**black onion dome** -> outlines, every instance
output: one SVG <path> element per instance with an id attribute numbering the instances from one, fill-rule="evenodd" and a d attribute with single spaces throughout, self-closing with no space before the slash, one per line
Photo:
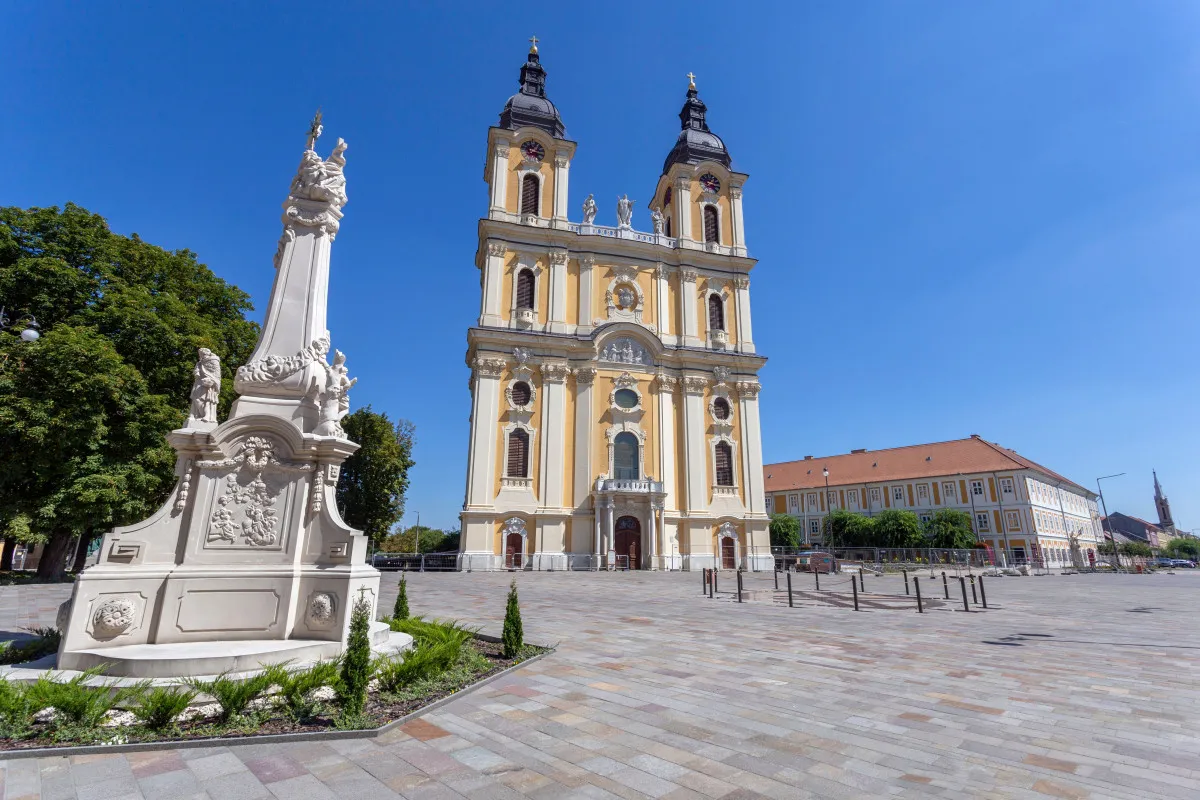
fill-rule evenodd
<path id="1" fill-rule="evenodd" d="M 688 89 L 687 98 L 679 114 L 682 130 L 675 144 L 664 163 L 663 174 L 667 173 L 673 164 L 694 164 L 707 160 L 716 161 L 727 168 L 731 168 L 731 159 L 721 138 L 709 130 L 706 120 L 707 106 L 699 99 L 697 91 L 693 83 Z"/>
<path id="2" fill-rule="evenodd" d="M 545 95 L 545 70 L 540 64 L 538 52 L 534 46 L 528 55 L 527 60 L 520 70 L 520 91 L 508 100 L 500 116 L 499 126 L 511 130 L 529 126 L 538 128 L 548 133 L 555 138 L 566 139 L 566 132 L 557 108 Z"/>

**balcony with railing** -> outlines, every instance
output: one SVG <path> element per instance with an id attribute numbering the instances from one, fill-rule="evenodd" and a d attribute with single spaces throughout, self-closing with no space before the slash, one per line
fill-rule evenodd
<path id="1" fill-rule="evenodd" d="M 665 490 L 663 483 L 649 479 L 638 479 L 618 478 L 614 479 L 601 477 L 596 480 L 595 491 L 600 493 L 662 494 Z"/>

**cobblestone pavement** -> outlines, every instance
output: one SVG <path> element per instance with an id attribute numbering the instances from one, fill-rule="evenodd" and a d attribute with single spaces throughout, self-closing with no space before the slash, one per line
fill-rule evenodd
<path id="1" fill-rule="evenodd" d="M 231 747 L 1 762 L 5 798 L 214 798 L 558 798 L 1057 797 L 1200 797 L 1200 637 L 1192 623 L 1200 575 L 1068 576 L 988 579 L 988 612 L 966 614 L 949 604 L 920 616 L 912 609 L 855 611 L 831 606 L 787 608 L 762 590 L 756 603 L 701 599 L 699 574 L 542 574 L 518 575 L 527 639 L 559 645 L 556 653 L 375 740 Z M 459 618 L 498 633 L 509 574 L 409 574 L 409 596 L 414 613 Z M 0 627 L 14 631 L 17 622 L 49 621 L 67 586 L 0 589 Z M 867 578 L 868 591 L 904 594 L 901 580 Z M 382 605 L 390 608 L 397 575 L 385 573 Z M 771 590 L 772 576 L 749 575 L 747 589 Z M 941 596 L 940 580 L 924 582 L 923 593 Z"/>

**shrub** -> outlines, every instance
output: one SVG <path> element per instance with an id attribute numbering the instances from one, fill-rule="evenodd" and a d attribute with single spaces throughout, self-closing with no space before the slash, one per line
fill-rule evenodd
<path id="1" fill-rule="evenodd" d="M 371 649 L 369 629 L 371 604 L 364 597 L 355 603 L 352 613 L 346 650 L 341 660 L 341 672 L 338 690 L 343 715 L 349 718 L 356 718 L 362 715 L 366 701 L 367 688 L 372 676 Z"/>
<path id="2" fill-rule="evenodd" d="M 511 659 L 517 656 L 523 645 L 523 627 L 520 612 L 516 582 L 514 578 L 511 583 L 507 599 L 506 609 L 502 632 L 503 649 L 505 658 Z"/>
<path id="3" fill-rule="evenodd" d="M 62 634 L 55 628 L 51 627 L 34 627 L 25 629 L 39 638 L 19 643 L 5 643 L 0 646 L 0 664 L 17 664 L 35 660 L 47 655 L 57 652 Z"/>
<path id="4" fill-rule="evenodd" d="M 386 692 L 397 692 L 420 680 L 434 677 L 452 666 L 458 659 L 462 647 L 446 642 L 435 644 L 423 644 L 415 646 L 398 657 L 385 660 L 379 665 L 377 673 L 380 689 Z"/>
<path id="5" fill-rule="evenodd" d="M 222 708 L 218 719 L 223 722 L 227 722 L 243 714 L 251 703 L 263 695 L 276 680 L 275 674 L 269 669 L 257 675 L 241 679 L 230 678 L 226 672 L 211 680 L 187 679 L 186 684 L 197 692 L 210 696 Z"/>
<path id="6" fill-rule="evenodd" d="M 460 647 L 474 637 L 475 630 L 462 627 L 456 622 L 426 621 L 420 617 L 405 619 L 394 619 L 389 622 L 391 630 L 406 633 L 413 636 L 415 644 L 429 644 L 452 643 Z"/>
<path id="7" fill-rule="evenodd" d="M 29 690 L 28 684 L 0 679 L 0 736 L 7 738 L 17 738 L 30 728 L 32 716 L 46 706 L 38 706 Z"/>
<path id="8" fill-rule="evenodd" d="M 274 682 L 280 687 L 279 695 L 290 715 L 299 722 L 316 716 L 322 702 L 312 696 L 320 688 L 334 685 L 338 682 L 339 665 L 338 661 L 319 661 L 307 669 L 289 673 L 283 669 Z"/>
<path id="9" fill-rule="evenodd" d="M 393 619 L 404 620 L 408 618 L 410 613 L 408 603 L 406 588 L 406 577 L 402 573 L 398 586 L 398 594 L 394 606 Z"/>
<path id="10" fill-rule="evenodd" d="M 94 668 L 78 674 L 66 681 L 56 681 L 44 676 L 27 688 L 35 712 L 48 707 L 54 707 L 60 715 L 60 722 L 88 729 L 98 726 L 106 714 L 121 702 L 141 691 L 141 686 L 118 688 L 108 684 L 97 686 L 87 686 L 86 681 L 98 675 L 102 668 Z"/>
<path id="11" fill-rule="evenodd" d="M 139 692 L 138 702 L 129 709 L 143 725 L 155 731 L 167 730 L 173 727 L 176 719 L 190 704 L 197 694 L 196 690 L 178 686 L 160 686 L 152 687 L 146 686 Z"/>

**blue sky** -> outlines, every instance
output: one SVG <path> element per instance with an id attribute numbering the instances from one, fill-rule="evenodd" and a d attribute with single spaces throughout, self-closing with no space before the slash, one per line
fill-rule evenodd
<path id="1" fill-rule="evenodd" d="M 316 106 L 325 109 L 324 151 L 346 138 L 349 205 L 334 251 L 329 327 L 360 381 L 351 401 L 415 421 L 419 439 L 407 521 L 453 527 L 462 502 L 469 407 L 464 332 L 479 310 L 476 221 L 486 211 L 485 134 L 515 87 L 530 34 L 539 36 L 549 91 L 579 147 L 570 176 L 572 216 L 588 192 L 605 199 L 627 192 L 638 202 L 634 226 L 649 229 L 645 203 L 675 137 L 689 69 L 739 170 L 751 174 L 745 190 L 746 235 L 757 265 L 752 284 L 755 342 L 770 360 L 763 372 L 764 449 L 768 462 L 982 434 L 1093 488 L 1095 476 L 1127 472 L 1104 485 L 1109 508 L 1153 519 L 1150 469 L 1157 468 L 1181 526 L 1200 525 L 1196 363 L 1200 179 L 1200 6 L 1184 2 L 875 2 L 497 5 L 489 4 L 310 3 L 90 4 L 35 3 L 6 15 L 0 47 L 5 115 L 0 147 L 7 155 L 0 205 L 80 204 L 106 216 L 115 230 L 170 248 L 187 248 L 266 308 L 283 200 Z"/>

